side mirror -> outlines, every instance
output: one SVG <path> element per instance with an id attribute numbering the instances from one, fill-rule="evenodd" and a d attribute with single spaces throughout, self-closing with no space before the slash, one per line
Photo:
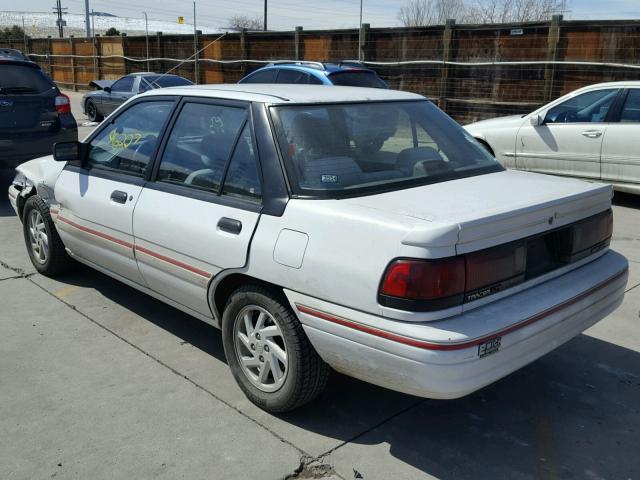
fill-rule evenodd
<path id="1" fill-rule="evenodd" d="M 110 86 L 107 86 L 103 88 L 104 91 L 108 93 L 111 93 L 112 90 Z"/>
<path id="2" fill-rule="evenodd" d="M 540 126 L 544 123 L 543 117 L 539 114 L 536 114 L 530 118 L 530 121 L 531 125 L 535 127 Z"/>
<path id="3" fill-rule="evenodd" d="M 53 157 L 55 161 L 65 162 L 76 161 L 81 160 L 82 155 L 84 151 L 83 144 L 77 141 L 72 141 L 70 142 L 58 142 L 54 144 L 53 149 Z"/>

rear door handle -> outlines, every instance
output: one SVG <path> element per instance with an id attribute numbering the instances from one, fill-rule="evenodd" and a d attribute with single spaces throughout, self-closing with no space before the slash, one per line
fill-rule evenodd
<path id="1" fill-rule="evenodd" d="M 601 136 L 602 134 L 602 132 L 597 130 L 590 130 L 582 132 L 582 135 L 589 138 L 597 138 Z"/>
<path id="2" fill-rule="evenodd" d="M 238 220 L 226 217 L 222 217 L 219 221 L 217 225 L 218 229 L 232 234 L 239 234 L 242 229 L 242 223 Z"/>
<path id="3" fill-rule="evenodd" d="M 112 192 L 110 199 L 116 203 L 125 204 L 127 200 L 128 196 L 127 192 L 117 190 Z"/>

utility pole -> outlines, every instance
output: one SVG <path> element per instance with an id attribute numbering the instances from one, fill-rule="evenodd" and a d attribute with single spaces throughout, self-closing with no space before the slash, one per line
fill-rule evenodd
<path id="1" fill-rule="evenodd" d="M 196 18 L 196 3 L 194 0 L 193 5 L 193 12 L 194 20 L 193 24 L 194 28 L 194 66 L 195 84 L 199 84 L 199 68 L 198 61 L 199 57 L 198 52 L 197 31 Z"/>
<path id="2" fill-rule="evenodd" d="M 150 71 L 149 50 L 149 45 L 148 24 L 148 20 L 146 11 L 141 12 L 144 14 L 145 20 L 146 43 L 146 49 L 147 67 L 147 71 Z"/>
<path id="3" fill-rule="evenodd" d="M 86 37 L 89 38 L 91 37 L 91 29 L 89 11 L 89 0 L 85 0 L 85 19 L 86 33 Z"/>
<path id="4" fill-rule="evenodd" d="M 24 52 L 25 54 L 28 53 L 27 41 L 27 37 L 25 27 L 25 23 L 24 16 L 22 16 L 22 26 L 23 32 L 24 48 Z"/>
<path id="5" fill-rule="evenodd" d="M 267 0 L 264 0 L 264 6 L 263 25 L 263 30 L 266 31 L 267 31 Z"/>
<path id="6" fill-rule="evenodd" d="M 54 11 L 57 15 L 57 20 L 56 22 L 58 27 L 59 35 L 60 38 L 63 38 L 64 34 L 63 28 L 64 22 L 62 17 L 63 13 L 67 13 L 62 10 L 66 10 L 66 8 L 63 8 L 61 4 L 61 0 L 56 0 L 56 7 L 54 7 Z"/>
<path id="7" fill-rule="evenodd" d="M 358 48 L 358 60 L 362 61 L 362 35 L 363 31 L 362 27 L 363 5 L 363 0 L 360 0 L 360 8 L 359 23 L 359 27 Z"/>

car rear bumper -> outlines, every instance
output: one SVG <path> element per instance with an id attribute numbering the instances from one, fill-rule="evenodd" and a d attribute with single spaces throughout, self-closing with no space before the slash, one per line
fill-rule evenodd
<path id="1" fill-rule="evenodd" d="M 78 132 L 76 122 L 71 116 L 72 124 L 68 124 L 68 128 L 62 128 L 55 132 L 48 132 L 26 133 L 22 135 L 17 135 L 0 140 L 0 164 L 10 168 L 14 168 L 20 164 L 32 159 L 51 154 L 54 143 L 68 141 L 78 141 Z"/>
<path id="2" fill-rule="evenodd" d="M 560 346 L 615 310 L 622 302 L 628 274 L 627 260 L 612 250 L 597 259 L 571 272 L 495 302 L 445 320 L 418 323 L 400 322 L 335 305 L 291 291 L 284 291 L 296 311 L 310 340 L 322 358 L 335 369 L 351 376 L 391 389 L 428 398 L 457 398 L 468 394 L 498 380 Z M 481 348 L 499 338 L 499 348 L 493 353 L 481 356 Z"/>

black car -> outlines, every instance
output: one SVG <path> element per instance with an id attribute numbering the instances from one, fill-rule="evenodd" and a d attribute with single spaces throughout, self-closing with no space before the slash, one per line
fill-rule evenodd
<path id="1" fill-rule="evenodd" d="M 111 80 L 95 80 L 89 85 L 99 88 L 84 95 L 82 104 L 84 112 L 91 121 L 100 121 L 111 113 L 122 104 L 137 94 L 153 89 L 176 86 L 192 85 L 192 81 L 177 75 L 158 74 L 151 72 L 143 72 L 126 75 L 115 81 Z"/>
<path id="2" fill-rule="evenodd" d="M 78 133 L 76 121 L 71 112 L 70 98 L 62 93 L 48 76 L 40 68 L 36 63 L 19 59 L 14 56 L 0 54 L 0 166 L 14 167 L 23 162 L 41 156 L 51 154 L 55 142 L 77 141 Z"/>

